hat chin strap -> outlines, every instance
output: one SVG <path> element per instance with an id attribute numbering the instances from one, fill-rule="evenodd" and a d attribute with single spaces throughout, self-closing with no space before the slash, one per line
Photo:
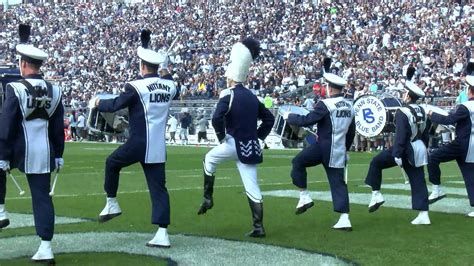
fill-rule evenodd
<path id="1" fill-rule="evenodd" d="M 19 56 L 18 61 L 18 66 L 20 71 L 20 75 L 23 77 L 22 69 L 21 64 L 21 59 Z"/>
<path id="2" fill-rule="evenodd" d="M 332 96 L 330 95 L 332 94 L 330 88 L 329 89 L 329 84 L 326 84 L 326 94 L 328 98 Z"/>
<path id="3" fill-rule="evenodd" d="M 409 95 L 408 91 L 406 91 L 403 97 L 403 101 L 406 103 L 408 103 L 408 95 L 409 97 L 408 93 Z"/>
<path id="4" fill-rule="evenodd" d="M 144 76 L 142 71 L 143 65 L 142 60 L 139 60 L 139 72 L 140 76 L 144 77 L 142 76 Z"/>
<path id="5" fill-rule="evenodd" d="M 242 84 L 242 82 L 238 82 L 232 79 L 228 78 L 227 79 L 227 87 L 230 88 L 231 88 L 238 84 Z"/>

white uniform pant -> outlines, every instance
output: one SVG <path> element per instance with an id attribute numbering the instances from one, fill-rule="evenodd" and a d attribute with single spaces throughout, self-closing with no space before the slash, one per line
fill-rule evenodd
<path id="1" fill-rule="evenodd" d="M 235 141 L 233 137 L 227 134 L 223 143 L 215 147 L 206 154 L 204 164 L 204 169 L 208 175 L 213 175 L 216 171 L 217 165 L 225 161 L 229 161 L 230 160 L 235 161 L 238 169 L 248 197 L 253 201 L 257 203 L 261 203 L 263 201 L 262 196 L 257 180 L 257 164 L 245 164 L 239 161 L 235 145 Z"/>

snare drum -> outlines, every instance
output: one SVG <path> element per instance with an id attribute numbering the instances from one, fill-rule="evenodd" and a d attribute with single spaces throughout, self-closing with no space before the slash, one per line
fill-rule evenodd
<path id="1" fill-rule="evenodd" d="M 359 134 L 365 137 L 373 137 L 383 133 L 395 133 L 395 116 L 396 110 L 403 106 L 403 104 L 401 100 L 389 94 L 383 94 L 378 97 L 370 95 L 363 96 L 359 98 L 354 102 L 354 106 L 356 129 Z"/>
<path id="2" fill-rule="evenodd" d="M 95 133 L 100 132 L 107 134 L 120 134 L 124 132 L 128 127 L 128 108 L 121 109 L 113 113 L 109 113 L 99 112 L 97 107 L 93 107 L 95 108 L 90 109 L 88 113 L 87 125 L 88 129 Z M 96 96 L 102 100 L 108 99 L 112 99 L 118 97 L 118 95 L 104 94 Z"/>
<path id="3" fill-rule="evenodd" d="M 278 110 L 277 116 L 275 121 L 274 130 L 279 137 L 284 140 L 303 140 L 305 135 L 305 130 L 297 126 L 289 125 L 286 120 L 284 120 L 282 116 L 284 112 L 288 112 L 292 114 L 305 115 L 310 112 L 306 109 L 301 107 L 289 105 L 282 105 Z"/>

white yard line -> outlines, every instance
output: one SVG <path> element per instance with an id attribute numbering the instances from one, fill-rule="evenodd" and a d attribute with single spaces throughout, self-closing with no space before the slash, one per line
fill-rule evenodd
<path id="1" fill-rule="evenodd" d="M 102 196 L 106 194 L 103 192 L 96 192 L 98 193 L 74 194 L 55 194 L 54 198 L 66 198 L 88 196 Z M 196 186 L 194 187 L 168 188 L 168 191 L 174 191 L 195 190 L 203 190 L 202 186 Z M 260 187 L 266 186 L 281 185 L 292 185 L 292 182 L 280 182 L 260 183 Z M 148 193 L 148 190 L 133 190 L 131 191 L 119 191 L 118 194 L 129 194 L 144 193 Z M 238 188 L 244 186 L 241 184 L 237 184 L 233 185 L 215 185 L 214 188 Z M 31 196 L 21 196 L 17 197 L 7 197 L 6 199 L 7 201 L 12 200 L 18 200 L 31 199 Z M 314 181 L 308 181 L 307 184 L 323 183 L 327 183 L 327 180 L 318 180 Z M 386 178 L 383 180 L 402 180 L 402 178 Z M 365 179 L 352 179 L 354 180 L 349 180 L 350 182 L 355 181 L 362 181 Z"/>
<path id="2" fill-rule="evenodd" d="M 34 226 L 34 219 L 32 214 L 9 213 L 8 213 L 9 218 L 11 222 L 11 223 L 7 228 L 6 230 L 15 228 L 32 227 Z M 85 219 L 56 216 L 55 219 L 55 224 L 67 224 L 84 222 L 88 222 L 89 221 Z"/>
<path id="3" fill-rule="evenodd" d="M 55 234 L 53 242 L 53 250 L 57 253 L 104 252 L 117 252 L 131 254 L 138 254 L 170 259 L 180 265 L 226 265 L 230 264 L 241 265 L 345 265 L 349 263 L 336 257 L 294 249 L 256 243 L 228 240 L 198 236 L 170 235 L 171 249 L 146 248 L 145 243 L 149 241 L 153 234 L 149 233 L 107 232 L 86 232 L 84 233 Z M 21 237 L 2 238 L 0 242 L 0 259 L 10 259 L 30 256 L 37 250 L 38 236 L 19 236 Z"/>
<path id="4" fill-rule="evenodd" d="M 467 196 L 467 192 L 465 188 L 456 188 L 443 186 L 441 190 L 447 194 L 458 195 L 463 196 Z M 383 184 L 382 187 L 382 189 L 389 189 L 398 190 L 409 191 L 411 190 L 409 185 L 401 184 Z"/>
<path id="5" fill-rule="evenodd" d="M 429 205 L 429 210 L 435 212 L 449 213 L 464 214 L 472 210 L 467 199 L 451 198 L 445 198 L 433 204 Z M 398 195 L 383 193 L 385 201 L 381 208 L 388 208 L 411 209 L 411 196 L 407 195 Z M 296 200 L 299 198 L 299 192 L 296 190 L 275 190 L 273 191 L 265 191 L 261 193 L 265 196 L 272 196 L 277 197 L 292 198 Z M 367 205 L 369 204 L 371 196 L 369 192 L 367 193 L 349 193 L 349 198 L 350 204 Z M 310 192 L 311 198 L 315 200 L 315 202 L 319 201 L 332 202 L 331 192 L 327 191 L 319 192 Z M 382 209 L 377 212 L 383 211 Z"/>

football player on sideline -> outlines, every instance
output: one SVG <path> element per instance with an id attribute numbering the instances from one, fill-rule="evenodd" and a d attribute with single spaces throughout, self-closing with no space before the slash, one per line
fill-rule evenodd
<path id="1" fill-rule="evenodd" d="M 248 38 L 238 42 L 231 48 L 230 63 L 227 67 L 226 74 L 228 88 L 222 91 L 212 119 L 212 125 L 221 144 L 215 147 L 206 154 L 203 164 L 204 172 L 204 199 L 197 214 L 203 214 L 213 207 L 213 189 L 217 164 L 230 160 L 235 161 L 245 188 L 253 219 L 253 230 L 246 235 L 253 237 L 265 237 L 265 231 L 263 225 L 263 198 L 257 180 L 257 165 L 263 161 L 262 151 L 258 139 L 265 139 L 270 132 L 274 122 L 274 117 L 257 98 L 252 92 L 243 85 L 246 80 L 252 61 L 256 59 L 260 52 L 260 44 L 255 40 Z M 261 125 L 257 128 L 258 119 L 262 120 Z"/>
<path id="2" fill-rule="evenodd" d="M 170 244 L 167 228 L 170 223 L 170 208 L 169 197 L 165 183 L 165 167 L 166 155 L 165 136 L 166 122 L 168 115 L 170 102 L 179 94 L 172 80 L 160 78 L 157 72 L 160 64 L 165 62 L 167 54 L 158 53 L 148 48 L 151 32 L 144 29 L 141 34 L 142 47 L 138 48 L 137 53 L 140 60 L 140 79 L 126 83 L 124 92 L 114 99 L 107 100 L 91 99 L 90 106 L 97 106 L 100 112 L 113 112 L 125 108 L 129 108 L 130 120 L 129 118 L 130 138 L 123 145 L 118 148 L 107 158 L 105 166 L 105 178 L 104 189 L 107 195 L 106 205 L 99 215 L 99 222 L 105 222 L 121 214 L 121 210 L 116 197 L 119 183 L 119 175 L 122 168 L 139 162 L 143 169 L 147 181 L 152 203 L 152 212 L 151 223 L 159 226 L 154 238 L 146 244 L 147 246 L 169 248 Z"/>
<path id="3" fill-rule="evenodd" d="M 59 87 L 53 86 L 43 78 L 39 69 L 48 56 L 45 52 L 31 45 L 26 44 L 30 34 L 30 25 L 20 25 L 19 29 L 20 37 L 20 43 L 15 47 L 20 57 L 19 64 L 22 80 L 8 84 L 6 88 L 6 97 L 0 119 L 0 166 L 4 171 L 8 171 L 12 168 L 16 168 L 25 173 L 31 190 L 34 220 L 37 234 L 42 240 L 39 248 L 32 260 L 38 262 L 54 263 L 54 257 L 51 246 L 51 241 L 53 237 L 55 217 L 53 202 L 49 195 L 50 187 L 51 172 L 62 167 L 64 163 L 62 157 L 64 149 L 64 136 L 63 123 L 64 110 L 61 100 L 61 91 Z M 11 157 L 12 161 L 8 161 Z"/>
<path id="4" fill-rule="evenodd" d="M 349 201 L 347 185 L 344 179 L 344 169 L 346 166 L 348 158 L 347 153 L 351 146 L 355 135 L 355 130 L 354 113 L 352 103 L 344 98 L 342 91 L 347 82 L 342 78 L 329 72 L 331 63 L 331 59 L 327 58 L 324 61 L 324 68 L 325 72 L 323 77 L 328 84 L 327 91 L 328 98 L 318 102 L 313 111 L 304 116 L 290 113 L 283 113 L 283 117 L 290 125 L 301 126 L 307 126 L 318 124 L 318 142 L 303 149 L 292 161 L 292 166 L 291 175 L 294 185 L 300 189 L 300 198 L 296 208 L 296 215 L 303 213 L 308 209 L 311 208 L 314 204 L 307 190 L 307 172 L 305 168 L 322 164 L 325 169 L 330 186 L 333 202 L 333 207 L 335 212 L 341 213 L 339 220 L 332 228 L 338 230 L 351 231 L 352 227 L 349 218 Z"/>

